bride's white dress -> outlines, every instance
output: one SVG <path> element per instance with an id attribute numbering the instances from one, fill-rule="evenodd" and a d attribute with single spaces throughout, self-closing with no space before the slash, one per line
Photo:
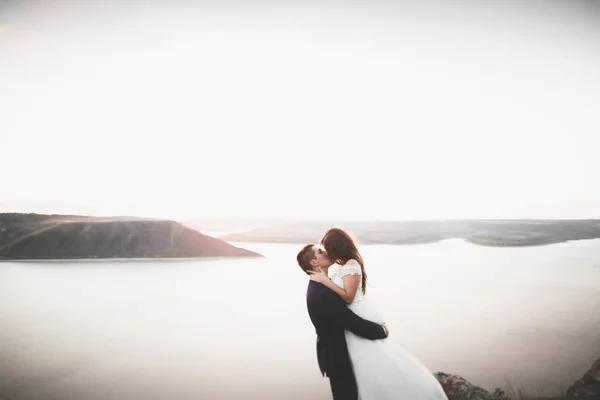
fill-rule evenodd
<path id="1" fill-rule="evenodd" d="M 381 340 L 369 340 L 346 331 L 347 346 L 355 375 L 359 394 L 359 400 L 396 400 L 400 399 L 421 400 L 448 400 L 440 384 L 429 370 L 417 359 L 401 347 L 388 338 Z M 383 318 L 376 305 L 362 294 L 362 283 L 360 282 L 354 301 L 348 306 L 354 313 L 365 319 L 378 323 L 384 323 Z M 362 277 L 361 268 L 357 261 L 351 260 L 344 265 L 335 270 L 331 278 L 334 283 L 340 287 L 344 287 L 343 279 L 344 275 L 358 275 Z"/>

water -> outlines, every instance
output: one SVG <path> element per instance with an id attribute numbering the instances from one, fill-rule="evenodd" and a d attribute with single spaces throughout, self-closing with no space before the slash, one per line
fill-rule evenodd
<path id="1" fill-rule="evenodd" d="M 28 400 L 165 399 L 330 399 L 328 381 L 320 376 L 316 362 L 314 330 L 306 313 L 305 296 L 307 278 L 294 262 L 299 244 L 236 244 L 263 253 L 266 259 L 239 259 L 40 262 L 0 262 L 0 398 Z M 581 241 L 542 247 L 516 248 L 490 248 L 471 245 L 456 239 L 435 244 L 404 246 L 375 245 L 362 247 L 369 275 L 367 293 L 385 314 L 392 338 L 421 359 L 433 371 L 453 372 L 489 389 L 509 384 L 533 394 L 558 394 L 582 374 L 600 354 L 600 240 Z"/>

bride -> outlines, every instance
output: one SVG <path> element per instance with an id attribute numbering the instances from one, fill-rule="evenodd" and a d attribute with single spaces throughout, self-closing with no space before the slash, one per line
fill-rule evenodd
<path id="1" fill-rule="evenodd" d="M 385 400 L 400 399 L 423 400 L 448 400 L 440 384 L 429 370 L 418 360 L 398 345 L 387 338 L 375 341 L 362 338 L 347 330 L 345 334 L 349 353 L 357 383 L 360 400 Z M 317 272 L 311 271 L 311 280 L 321 283 L 338 294 L 355 314 L 370 321 L 382 324 L 384 319 L 373 302 L 365 297 L 367 278 L 362 257 L 350 235 L 342 229 L 332 228 L 326 232 L 321 241 L 329 260 L 340 265 L 330 278 L 323 271 Z"/>

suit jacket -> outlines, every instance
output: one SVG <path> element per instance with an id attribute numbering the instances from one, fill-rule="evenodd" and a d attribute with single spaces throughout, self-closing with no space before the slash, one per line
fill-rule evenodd
<path id="1" fill-rule="evenodd" d="M 359 336 L 372 340 L 385 338 L 386 336 L 383 326 L 364 319 L 354 314 L 337 294 L 323 285 L 314 281 L 310 281 L 307 290 L 307 306 L 309 315 L 318 335 L 317 342 L 317 355 L 319 367 L 322 374 L 331 377 L 354 377 L 346 343 L 345 330 L 349 330 Z"/>

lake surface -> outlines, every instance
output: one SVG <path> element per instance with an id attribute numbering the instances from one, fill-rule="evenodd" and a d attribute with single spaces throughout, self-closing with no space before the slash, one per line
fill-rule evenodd
<path id="1" fill-rule="evenodd" d="M 315 334 L 306 310 L 305 292 L 308 279 L 294 262 L 301 245 L 241 243 L 235 244 L 265 254 L 265 259 L 237 259 L 38 262 L 0 262 L 0 398 L 27 400 L 186 399 L 331 399 L 327 380 L 319 375 L 315 352 Z M 488 389 L 511 385 L 532 394 L 558 394 L 583 374 L 600 354 L 600 240 L 580 241 L 541 247 L 513 248 L 491 248 L 472 245 L 457 239 L 439 243 L 413 246 L 374 245 L 361 247 L 370 279 L 366 295 L 376 301 L 386 317 L 392 338 L 422 360 L 429 369 L 458 374 Z"/>

